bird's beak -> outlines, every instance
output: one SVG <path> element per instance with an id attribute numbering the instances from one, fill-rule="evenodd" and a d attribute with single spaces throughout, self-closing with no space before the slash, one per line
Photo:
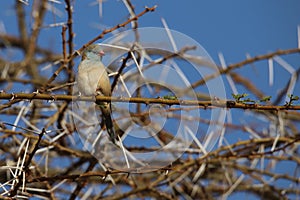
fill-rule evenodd
<path id="1" fill-rule="evenodd" d="M 104 56 L 105 54 L 105 52 L 101 50 L 99 53 L 100 56 Z"/>

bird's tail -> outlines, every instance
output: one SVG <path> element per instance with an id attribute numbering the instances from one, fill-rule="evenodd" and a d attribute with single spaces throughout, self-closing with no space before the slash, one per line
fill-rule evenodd
<path id="1" fill-rule="evenodd" d="M 112 120 L 111 115 L 111 111 L 110 104 L 104 104 L 100 105 L 100 106 L 102 113 L 103 117 L 106 127 L 107 131 L 112 142 L 115 144 L 116 140 L 116 137 L 114 129 Z"/>

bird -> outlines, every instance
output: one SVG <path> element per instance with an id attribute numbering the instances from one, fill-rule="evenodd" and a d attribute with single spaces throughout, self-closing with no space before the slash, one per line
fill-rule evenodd
<path id="1" fill-rule="evenodd" d="M 104 65 L 102 62 L 102 57 L 105 55 L 100 45 L 92 44 L 85 48 L 82 54 L 81 62 L 78 66 L 78 70 L 77 79 L 78 89 L 81 94 L 85 96 L 95 96 L 99 95 L 104 96 L 111 96 L 111 87 L 109 79 L 108 74 Z M 111 102 L 94 102 L 99 106 L 102 113 L 102 119 L 105 125 L 111 141 L 115 144 L 116 140 L 116 137 L 111 116 Z"/>

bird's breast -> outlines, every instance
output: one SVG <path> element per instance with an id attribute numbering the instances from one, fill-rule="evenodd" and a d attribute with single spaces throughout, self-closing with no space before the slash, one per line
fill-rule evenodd
<path id="1" fill-rule="evenodd" d="M 93 63 L 89 62 L 83 62 L 79 65 L 78 70 L 78 75 L 77 80 L 78 88 L 81 94 L 88 96 L 95 95 L 95 93 L 97 88 L 97 84 L 100 77 L 103 72 L 103 69 L 102 69 Z"/>

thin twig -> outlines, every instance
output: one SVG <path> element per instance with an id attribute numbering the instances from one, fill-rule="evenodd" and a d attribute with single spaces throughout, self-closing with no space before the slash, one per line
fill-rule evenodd
<path id="1" fill-rule="evenodd" d="M 111 91 L 113 91 L 118 82 L 119 78 L 121 75 L 126 66 L 127 62 L 131 57 L 131 51 L 129 52 L 128 53 L 125 59 L 124 58 L 122 64 L 117 73 L 115 77 L 111 87 Z"/>
<path id="2" fill-rule="evenodd" d="M 37 141 L 36 142 L 34 147 L 32 151 L 28 156 L 25 162 L 22 170 L 25 174 L 26 175 L 28 173 L 30 164 L 35 154 L 39 147 L 39 145 L 43 136 L 46 132 L 47 131 L 43 128 L 42 132 L 40 133 Z M 8 197 L 14 197 L 16 195 L 19 188 L 22 184 L 22 181 L 20 180 L 18 180 L 16 184 L 17 185 L 14 185 L 9 193 Z M 16 178 L 18 179 L 21 177 Z"/>
<path id="3" fill-rule="evenodd" d="M 300 52 L 300 49 L 298 48 L 293 48 L 295 49 L 279 50 L 268 54 L 256 56 L 252 58 L 249 58 L 241 62 L 234 64 L 228 65 L 227 68 L 223 69 L 221 69 L 220 67 L 219 72 L 206 76 L 202 79 L 198 81 L 197 81 L 191 85 L 191 88 L 195 88 L 199 86 L 204 84 L 210 80 L 219 76 L 221 75 L 219 74 L 225 74 L 235 69 L 237 69 L 248 64 L 250 64 L 258 61 L 263 60 L 269 59 L 274 57 L 274 56 L 291 54 Z"/>

